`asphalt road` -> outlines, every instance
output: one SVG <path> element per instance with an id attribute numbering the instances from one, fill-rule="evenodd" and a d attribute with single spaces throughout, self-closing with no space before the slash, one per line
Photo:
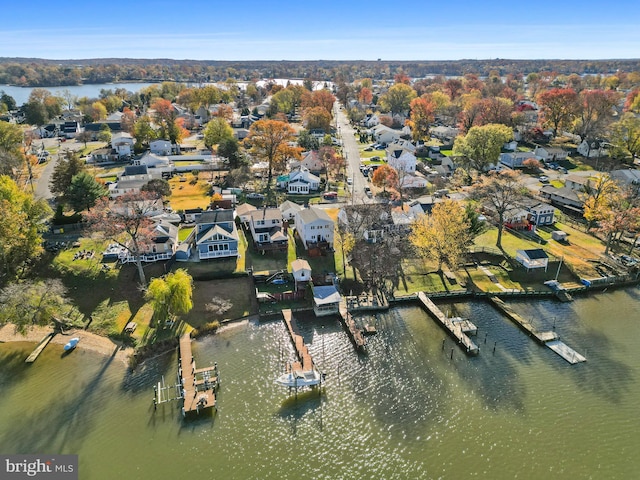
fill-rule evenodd
<path id="1" fill-rule="evenodd" d="M 355 136 L 356 132 L 350 124 L 344 111 L 336 101 L 335 112 L 338 136 L 342 139 L 343 153 L 347 164 L 346 166 L 347 176 L 353 179 L 353 183 L 351 187 L 352 198 L 350 202 L 356 204 L 369 203 L 375 203 L 376 200 L 367 196 L 364 192 L 364 188 L 369 185 L 368 181 L 362 174 L 359 168 L 360 162 L 358 143 Z"/>
<path id="2" fill-rule="evenodd" d="M 45 166 L 41 171 L 39 176 L 34 183 L 34 196 L 39 199 L 51 200 L 54 197 L 49 188 L 49 186 L 54 169 L 61 155 L 63 155 L 65 150 L 74 150 L 74 151 L 82 149 L 83 143 L 76 142 L 75 140 L 67 140 L 66 142 L 61 144 L 59 151 L 61 153 L 51 155 Z M 48 148 L 58 146 L 58 138 L 52 138 L 50 139 L 37 140 L 39 144 L 41 141 L 45 148 Z"/>

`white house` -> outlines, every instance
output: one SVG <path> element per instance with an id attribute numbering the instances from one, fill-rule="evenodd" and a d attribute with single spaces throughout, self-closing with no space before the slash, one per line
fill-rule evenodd
<path id="1" fill-rule="evenodd" d="M 458 136 L 459 132 L 457 128 L 445 126 L 437 126 L 432 128 L 431 128 L 430 132 L 431 136 L 436 138 L 447 143 L 452 141 Z"/>
<path id="2" fill-rule="evenodd" d="M 149 239 L 140 245 L 141 253 L 141 260 L 144 262 L 153 262 L 167 260 L 171 259 L 176 251 L 178 244 L 178 228 L 174 225 L 165 221 L 160 221 L 155 226 Z M 119 259 L 122 263 L 135 262 L 136 258 L 128 249 L 121 253 Z"/>
<path id="3" fill-rule="evenodd" d="M 311 207 L 297 212 L 295 218 L 296 231 L 307 250 L 312 247 L 317 246 L 326 246 L 331 249 L 333 247 L 334 231 L 334 222 L 324 210 Z"/>
<path id="4" fill-rule="evenodd" d="M 416 171 L 417 159 L 413 153 L 407 150 L 394 148 L 392 143 L 387 149 L 387 163 L 396 170 L 408 173 L 412 173 Z"/>
<path id="5" fill-rule="evenodd" d="M 150 142 L 149 147 L 150 153 L 157 155 L 166 156 L 171 155 L 172 151 L 172 146 L 170 141 L 162 139 L 158 139 Z"/>
<path id="6" fill-rule="evenodd" d="M 607 155 L 608 152 L 603 141 L 595 140 L 588 141 L 585 139 L 579 144 L 577 148 L 577 152 L 584 157 L 591 158 L 599 158 Z"/>
<path id="7" fill-rule="evenodd" d="M 306 168 L 301 166 L 300 168 L 291 172 L 288 177 L 287 186 L 287 192 L 290 194 L 308 194 L 312 191 L 318 191 L 320 183 L 320 178 L 312 173 Z"/>
<path id="8" fill-rule="evenodd" d="M 303 153 L 302 159 L 299 163 L 299 165 L 307 169 L 311 172 L 316 172 L 318 173 L 324 171 L 325 168 L 321 158 L 318 151 L 312 150 L 307 152 Z"/>
<path id="9" fill-rule="evenodd" d="M 529 151 L 530 152 L 519 152 L 501 153 L 500 158 L 500 163 L 509 167 L 513 169 L 519 168 L 523 168 L 525 161 L 529 159 L 535 159 L 536 157 L 534 153 Z"/>
<path id="10" fill-rule="evenodd" d="M 283 229 L 283 222 L 282 215 L 279 209 L 275 208 L 263 208 L 254 210 L 248 213 L 249 219 L 249 227 L 256 250 L 264 252 L 274 250 L 287 250 L 288 242 L 288 235 Z"/>
<path id="11" fill-rule="evenodd" d="M 172 167 L 169 157 L 165 156 L 161 156 L 150 152 L 147 152 L 138 159 L 134 160 L 133 165 L 142 165 L 146 166 L 151 169 L 171 169 Z"/>
<path id="12" fill-rule="evenodd" d="M 311 268 L 307 260 L 301 259 L 297 259 L 291 262 L 291 268 L 295 283 L 296 291 L 306 286 L 311 279 Z"/>
<path id="13" fill-rule="evenodd" d="M 132 136 L 125 132 L 119 132 L 112 135 L 111 144 L 112 148 L 120 158 L 131 156 L 133 151 L 134 140 Z"/>
<path id="14" fill-rule="evenodd" d="M 248 203 L 244 203 L 237 206 L 235 212 L 235 216 L 238 217 L 243 225 L 248 228 L 251 220 L 251 213 L 256 210 L 256 207 Z"/>
<path id="15" fill-rule="evenodd" d="M 108 192 L 109 198 L 113 199 L 128 193 L 139 193 L 143 185 L 144 185 L 154 178 L 145 165 L 131 165 L 124 168 L 123 173 L 118 176 L 117 181 L 108 185 Z"/>
<path id="16" fill-rule="evenodd" d="M 400 186 L 403 188 L 412 188 L 416 189 L 421 188 L 426 188 L 428 184 L 427 179 L 420 175 L 416 175 L 406 174 L 401 179 Z"/>
<path id="17" fill-rule="evenodd" d="M 568 156 L 568 152 L 562 148 L 550 147 L 545 147 L 537 146 L 534 151 L 537 158 L 544 162 L 555 162 L 561 160 L 565 160 Z"/>
<path id="18" fill-rule="evenodd" d="M 297 212 L 301 211 L 304 207 L 294 202 L 287 200 L 281 204 L 278 208 L 279 208 L 282 214 L 283 219 L 290 221 L 295 220 L 295 216 Z"/>
<path id="19" fill-rule="evenodd" d="M 392 148 L 405 150 L 415 154 L 416 150 L 416 147 L 411 141 L 403 139 L 396 139 L 398 140 L 394 140 L 390 145 L 389 143 L 389 148 Z"/>
<path id="20" fill-rule="evenodd" d="M 383 143 L 390 144 L 395 140 L 399 139 L 402 134 L 402 132 L 393 129 L 384 125 L 380 124 L 370 129 L 370 133 L 378 143 Z"/>
<path id="21" fill-rule="evenodd" d="M 368 114 L 362 122 L 363 125 L 368 128 L 372 128 L 380 123 L 379 118 L 377 114 Z"/>
<path id="22" fill-rule="evenodd" d="M 565 182 L 565 187 L 578 192 L 583 192 L 590 186 L 588 185 L 593 185 L 593 180 L 588 177 L 581 176 L 576 174 L 571 174 L 566 177 Z"/>

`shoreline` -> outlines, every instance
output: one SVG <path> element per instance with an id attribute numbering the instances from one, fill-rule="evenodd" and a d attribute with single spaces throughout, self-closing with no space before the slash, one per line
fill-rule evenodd
<path id="1" fill-rule="evenodd" d="M 132 347 L 123 347 L 121 343 L 115 342 L 109 338 L 92 333 L 80 329 L 76 329 L 67 334 L 56 334 L 49 343 L 61 345 L 65 345 L 71 337 L 76 336 L 82 338 L 77 348 L 106 356 L 112 356 L 117 360 L 121 361 L 124 365 L 128 365 L 129 359 L 134 352 Z M 54 329 L 51 327 L 42 327 L 36 326 L 29 329 L 25 335 L 15 332 L 14 324 L 6 324 L 0 328 L 0 343 L 24 342 L 37 344 L 48 334 L 52 333 Z"/>

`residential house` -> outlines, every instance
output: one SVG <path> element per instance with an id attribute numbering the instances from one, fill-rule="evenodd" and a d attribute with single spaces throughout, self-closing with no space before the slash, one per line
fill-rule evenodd
<path id="1" fill-rule="evenodd" d="M 203 209 L 198 207 L 198 208 L 185 209 L 182 216 L 183 222 L 189 224 L 196 223 L 197 220 L 203 211 Z"/>
<path id="2" fill-rule="evenodd" d="M 324 286 L 316 286 L 312 284 L 313 298 L 314 307 L 313 307 L 315 315 L 319 317 L 324 316 L 338 314 L 340 303 L 342 299 L 336 287 L 332 285 Z"/>
<path id="3" fill-rule="evenodd" d="M 235 214 L 240 220 L 241 223 L 247 228 L 249 228 L 249 224 L 251 220 L 251 213 L 256 210 L 256 207 L 250 204 L 246 203 L 242 203 L 236 207 Z"/>
<path id="4" fill-rule="evenodd" d="M 214 258 L 235 257 L 238 255 L 238 247 L 239 239 L 238 234 L 234 220 L 233 210 L 229 209 L 219 209 L 212 211 L 203 211 L 197 219 L 194 231 L 193 241 L 196 250 L 198 259 L 202 260 Z"/>
<path id="5" fill-rule="evenodd" d="M 400 182 L 400 187 L 406 189 L 419 189 L 426 188 L 428 184 L 427 179 L 421 174 L 412 175 L 407 173 L 406 175 L 402 176 Z"/>
<path id="6" fill-rule="evenodd" d="M 347 205 L 338 211 L 338 222 L 349 227 L 349 230 L 355 234 L 357 241 L 360 237 L 370 243 L 376 243 L 380 241 L 384 238 L 385 233 L 394 229 L 393 221 L 389 207 L 384 206 L 376 207 L 373 211 L 369 205 Z"/>
<path id="7" fill-rule="evenodd" d="M 615 181 L 619 186 L 623 188 L 631 186 L 640 186 L 640 171 L 631 169 L 622 169 L 620 170 L 615 170 L 610 172 L 611 179 Z"/>
<path id="8" fill-rule="evenodd" d="M 565 187 L 578 192 L 584 192 L 589 186 L 593 184 L 593 180 L 588 177 L 582 176 L 575 174 L 569 174 L 565 179 Z"/>
<path id="9" fill-rule="evenodd" d="M 304 153 L 300 162 L 299 161 L 299 165 L 307 169 L 314 174 L 319 174 L 325 171 L 325 166 L 320 156 L 318 151 L 313 150 Z"/>
<path id="10" fill-rule="evenodd" d="M 315 247 L 332 249 L 334 236 L 334 222 L 324 210 L 312 207 L 297 212 L 295 218 L 296 231 L 307 250 Z"/>
<path id="11" fill-rule="evenodd" d="M 280 184 L 286 183 L 287 192 L 290 194 L 308 194 L 313 191 L 318 191 L 320 183 L 320 178 L 310 172 L 307 168 L 301 166 L 297 169 L 292 171 L 288 176 L 288 178 L 283 178 L 284 182 L 281 182 L 279 177 Z"/>
<path id="12" fill-rule="evenodd" d="M 130 165 L 124 168 L 123 174 L 120 174 L 115 182 L 108 185 L 108 192 L 109 198 L 113 199 L 128 193 L 136 193 L 140 192 L 143 185 L 144 185 L 154 178 L 145 165 Z"/>
<path id="13" fill-rule="evenodd" d="M 539 202 L 531 206 L 527 206 L 526 208 L 530 215 L 529 220 L 531 223 L 537 226 L 544 226 L 553 225 L 555 222 L 555 208 L 551 205 L 541 202 Z"/>
<path id="14" fill-rule="evenodd" d="M 512 152 L 516 151 L 518 146 L 518 142 L 516 140 L 512 140 L 512 141 L 505 143 L 503 145 L 502 149 L 506 151 Z"/>
<path id="15" fill-rule="evenodd" d="M 301 211 L 304 207 L 294 202 L 287 200 L 278 207 L 282 214 L 283 219 L 287 221 L 295 221 L 295 216 L 297 212 Z"/>
<path id="16" fill-rule="evenodd" d="M 418 198 L 414 200 L 409 203 L 409 207 L 410 211 L 414 213 L 414 215 L 425 214 L 431 214 L 432 209 L 435 204 L 443 201 L 443 199 L 435 197 L 431 195 L 426 195 Z"/>
<path id="17" fill-rule="evenodd" d="M 539 192 L 540 196 L 549 200 L 554 205 L 568 209 L 577 213 L 582 213 L 583 204 L 583 200 L 580 199 L 576 191 L 568 187 L 557 188 L 552 185 L 544 185 Z"/>
<path id="18" fill-rule="evenodd" d="M 249 219 L 249 227 L 256 250 L 264 252 L 274 250 L 286 251 L 288 247 L 288 236 L 283 224 L 282 214 L 278 208 L 261 208 L 248 213 Z"/>
<path id="19" fill-rule="evenodd" d="M 84 131 L 91 133 L 91 138 L 93 141 L 97 140 L 100 133 L 105 127 L 108 127 L 108 131 L 112 134 L 122 131 L 122 126 L 119 120 L 115 121 L 102 120 L 97 122 L 90 123 L 84 124 Z"/>
<path id="20" fill-rule="evenodd" d="M 542 249 L 530 249 L 526 250 L 516 250 L 516 261 L 520 262 L 528 271 L 535 269 L 544 268 L 545 272 L 547 271 L 549 258 L 545 251 Z"/>
<path id="21" fill-rule="evenodd" d="M 391 128 L 381 124 L 375 126 L 369 130 L 370 134 L 374 136 L 375 142 L 389 144 L 395 140 L 399 139 L 403 132 Z"/>
<path id="22" fill-rule="evenodd" d="M 91 152 L 91 154 L 87 156 L 87 163 L 97 164 L 111 163 L 117 161 L 117 155 L 112 152 L 114 151 L 110 148 L 100 148 L 102 149 L 97 149 Z"/>
<path id="23" fill-rule="evenodd" d="M 513 169 L 522 168 L 524 167 L 524 162 L 529 159 L 534 159 L 536 158 L 534 153 L 529 151 L 530 152 L 518 152 L 500 153 L 500 163 L 509 167 Z"/>
<path id="24" fill-rule="evenodd" d="M 119 158 L 127 158 L 131 156 L 133 152 L 134 140 L 132 136 L 128 133 L 124 132 L 117 132 L 119 133 L 112 134 L 111 145 L 115 151 Z"/>
<path id="25" fill-rule="evenodd" d="M 504 215 L 504 224 L 509 228 L 517 230 L 528 230 L 535 231 L 537 226 L 553 225 L 555 221 L 554 215 L 555 211 L 554 207 L 548 204 L 540 202 L 531 202 L 530 204 L 519 207 L 515 207 L 506 211 Z"/>
<path id="26" fill-rule="evenodd" d="M 170 141 L 162 139 L 158 139 L 150 142 L 149 147 L 150 153 L 161 156 L 168 156 L 172 154 L 172 145 Z"/>
<path id="27" fill-rule="evenodd" d="M 458 136 L 459 132 L 457 128 L 446 126 L 436 126 L 430 129 L 430 135 L 435 138 L 445 143 L 453 143 L 454 139 Z"/>
<path id="28" fill-rule="evenodd" d="M 141 253 L 140 257 L 143 262 L 148 262 L 165 261 L 171 259 L 177 250 L 178 244 L 178 230 L 177 226 L 166 221 L 160 221 L 155 226 L 149 240 L 140 244 Z M 119 256 L 119 260 L 123 263 L 135 262 L 137 258 L 128 250 L 123 250 Z"/>
<path id="29" fill-rule="evenodd" d="M 552 162 L 556 162 L 562 160 L 566 160 L 568 157 L 568 151 L 561 148 L 547 147 L 537 146 L 534 151 L 534 153 L 538 159 L 546 163 Z"/>
<path id="30" fill-rule="evenodd" d="M 401 139 L 394 140 L 390 145 L 389 143 L 389 148 L 393 148 L 405 150 L 415 154 L 417 149 L 415 145 L 410 141 L 405 139 L 399 138 Z"/>
<path id="31" fill-rule="evenodd" d="M 163 172 L 169 173 L 173 172 L 174 166 L 170 161 L 169 157 L 165 156 L 160 156 L 147 151 L 141 157 L 134 160 L 133 163 L 135 165 L 142 165 L 147 166 L 150 170 L 154 172 L 161 178 Z"/>
<path id="32" fill-rule="evenodd" d="M 62 125 L 60 131 L 64 137 L 68 139 L 75 138 L 77 134 L 81 132 L 82 130 L 80 121 L 65 121 Z"/>
<path id="33" fill-rule="evenodd" d="M 367 128 L 371 128 L 377 125 L 379 125 L 380 121 L 378 115 L 376 114 L 367 114 L 361 123 Z"/>
<path id="34" fill-rule="evenodd" d="M 599 158 L 608 155 L 608 150 L 607 150 L 605 142 L 598 140 L 588 140 L 584 139 L 577 147 L 577 152 L 584 157 L 591 158 Z"/>
<path id="35" fill-rule="evenodd" d="M 394 143 L 389 145 L 386 151 L 387 155 L 387 163 L 396 170 L 408 173 L 412 173 L 416 171 L 417 159 L 414 153 L 408 150 L 401 148 L 396 148 Z"/>

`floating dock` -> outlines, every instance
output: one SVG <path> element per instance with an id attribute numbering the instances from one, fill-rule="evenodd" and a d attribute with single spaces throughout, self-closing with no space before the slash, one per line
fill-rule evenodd
<path id="1" fill-rule="evenodd" d="M 292 364 L 291 367 L 292 371 L 299 371 L 306 372 L 311 371 L 315 368 L 314 363 L 302 336 L 297 332 L 299 332 L 297 324 L 290 309 L 284 309 L 282 312 L 283 318 L 290 336 L 295 348 L 298 361 Z"/>
<path id="2" fill-rule="evenodd" d="M 465 352 L 470 355 L 477 355 L 479 352 L 479 348 L 468 336 L 463 329 L 463 325 L 468 326 L 462 322 L 454 322 L 443 313 L 427 296 L 424 292 L 419 292 L 417 297 L 421 304 L 458 343 Z"/>
<path id="3" fill-rule="evenodd" d="M 53 332 L 46 335 L 39 343 L 30 355 L 26 358 L 25 363 L 33 363 L 48 344 L 52 340 L 56 333 Z"/>
<path id="4" fill-rule="evenodd" d="M 531 336 L 540 344 L 548 347 L 567 361 L 572 364 L 585 362 L 586 358 L 578 353 L 558 339 L 558 334 L 554 331 L 537 331 L 529 321 L 523 318 L 515 312 L 500 299 L 492 296 L 488 297 L 494 307 L 503 313 L 530 336 Z"/>
<path id="5" fill-rule="evenodd" d="M 349 313 L 346 302 L 344 300 L 340 302 L 339 309 L 339 316 L 352 342 L 357 350 L 362 352 L 365 351 L 366 341 L 363 330 L 358 327 L 351 314 Z"/>

